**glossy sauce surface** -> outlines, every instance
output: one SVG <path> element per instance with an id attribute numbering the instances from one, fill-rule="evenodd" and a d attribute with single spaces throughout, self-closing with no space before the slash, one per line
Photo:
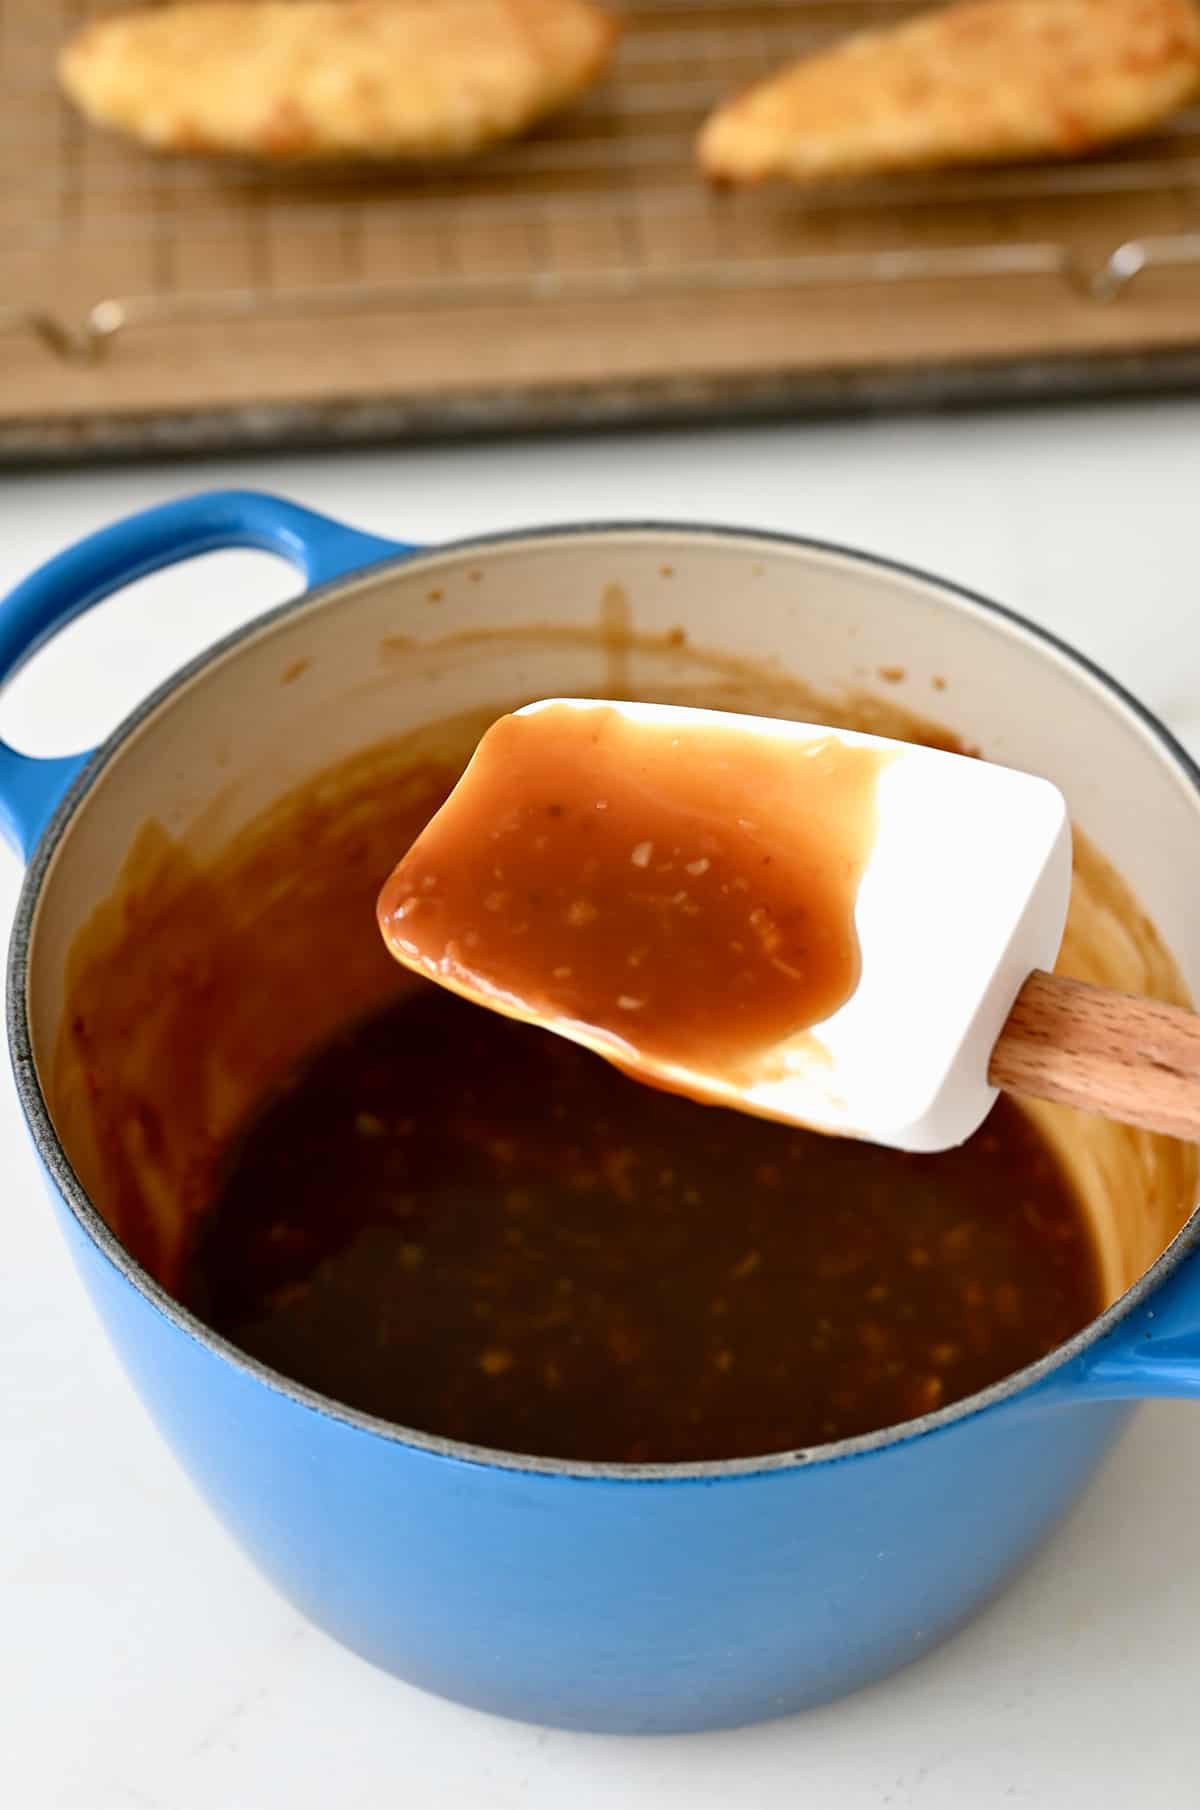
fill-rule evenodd
<path id="1" fill-rule="evenodd" d="M 741 1062 L 831 1015 L 851 996 L 860 972 L 854 913 L 859 881 L 875 837 L 875 784 L 887 753 L 827 737 L 789 745 L 730 724 L 695 725 L 633 720 L 610 707 L 560 704 L 493 724 L 453 796 L 396 868 L 380 896 L 379 923 L 393 952 L 418 969 L 477 997 L 518 1001 L 544 1021 L 572 1021 L 600 1029 L 640 1054 L 714 1073 L 737 1073 Z"/>
<path id="2" fill-rule="evenodd" d="M 789 1450 L 894 1424 L 965 1396 L 1039 1357 L 1091 1320 L 1103 1302 L 1086 1219 L 1050 1152 L 1017 1108 L 1002 1099 L 985 1128 L 963 1149 L 923 1158 L 774 1125 L 644 1088 L 590 1052 L 413 980 L 396 1002 L 326 1043 L 251 1120 L 228 1152 L 214 1205 L 199 1221 L 178 1292 L 204 1319 L 262 1361 L 334 1398 L 401 1424 L 495 1448 L 550 1457 L 635 1462 L 732 1458 Z"/>

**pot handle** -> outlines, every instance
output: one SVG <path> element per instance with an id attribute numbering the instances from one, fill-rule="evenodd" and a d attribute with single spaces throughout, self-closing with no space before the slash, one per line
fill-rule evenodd
<path id="1" fill-rule="evenodd" d="M 0 685 L 63 625 L 126 585 L 168 566 L 208 552 L 250 547 L 279 555 L 299 570 L 309 586 L 326 583 L 367 565 L 413 552 L 412 546 L 366 534 L 282 498 L 254 491 L 217 491 L 162 504 L 108 526 L 61 553 L 19 584 L 0 605 Z M 28 856 L 67 787 L 90 758 L 90 752 L 47 760 L 24 756 L 0 740 L 0 833 L 23 858 Z"/>
<path id="2" fill-rule="evenodd" d="M 1185 1252 L 1162 1284 L 1152 1291 L 1147 1300 L 1123 1318 L 1108 1336 L 1086 1350 L 1078 1360 L 1077 1391 L 1095 1399 L 1200 1397 L 1200 1253 L 1194 1248 Z"/>

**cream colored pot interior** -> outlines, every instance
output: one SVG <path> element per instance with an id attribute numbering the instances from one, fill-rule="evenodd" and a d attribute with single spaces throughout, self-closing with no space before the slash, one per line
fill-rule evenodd
<path id="1" fill-rule="evenodd" d="M 357 860 L 374 884 L 398 855 L 363 804 L 364 788 L 396 798 L 423 761 L 461 762 L 490 715 L 539 695 L 581 694 L 682 699 L 918 735 L 933 721 L 995 759 L 1046 774 L 1065 790 L 1081 837 L 1064 970 L 1128 990 L 1182 1000 L 1200 984 L 1200 799 L 1138 714 L 1037 637 L 924 581 L 824 551 L 685 531 L 598 531 L 446 552 L 360 579 L 265 626 L 180 686 L 123 741 L 64 834 L 47 874 L 34 925 L 28 994 L 35 1055 L 52 1114 L 70 1159 L 98 1207 L 141 1258 L 167 1282 L 190 1214 L 201 1205 L 212 1156 L 265 1081 L 311 1040 L 390 983 L 369 912 L 356 913 L 317 936 L 303 872 L 256 873 L 263 912 L 244 913 L 216 887 L 193 890 L 212 866 L 245 879 L 254 857 L 224 860 L 229 847 L 294 788 L 308 788 L 293 843 L 307 872 Z M 1196 1167 L 1191 1149 L 1057 1109 L 1038 1113 L 1074 1170 L 1093 1216 L 1111 1298 L 1117 1296 L 1162 1250 L 1192 1209 Z M 205 954 L 205 939 L 235 920 L 241 949 L 253 951 L 255 981 L 222 998 L 222 968 Z M 164 1023 L 189 988 L 206 1002 L 182 1057 L 177 1024 L 167 1061 Z M 354 808 L 311 782 L 338 765 L 355 777 Z M 182 870 L 193 888 L 186 916 L 163 914 Z M 96 1091 L 121 1102 L 120 1130 L 96 1120 Z M 254 1038 L 271 1059 L 244 1060 Z M 174 925 L 175 950 L 161 947 L 166 922 Z"/>

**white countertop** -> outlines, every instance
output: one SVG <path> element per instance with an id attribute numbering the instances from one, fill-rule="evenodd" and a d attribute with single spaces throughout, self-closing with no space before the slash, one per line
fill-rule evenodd
<path id="1" fill-rule="evenodd" d="M 425 1696 L 379 1673 L 300 1620 L 253 1571 L 176 1468 L 110 1354 L 52 1221 L 4 1066 L 0 1090 L 0 1798 L 14 1810 L 555 1810 L 997 1810 L 1012 1805 L 1047 1810 L 1177 1810 L 1200 1804 L 1196 1730 L 1200 1645 L 1200 1410 L 1181 1402 L 1148 1406 L 1080 1509 L 1005 1597 L 957 1639 L 893 1680 L 808 1716 L 731 1734 L 651 1740 L 577 1736 L 496 1721 Z M 1200 752 L 1200 622 L 1196 525 L 1200 401 L 897 422 L 871 422 L 412 452 L 0 477 L 0 589 L 77 536 L 150 502 L 223 482 L 271 487 L 380 531 L 420 540 L 550 520 L 653 515 L 810 532 L 911 560 L 977 587 L 1049 624 L 1118 674 Z M 0 733 L 35 753 L 92 744 L 152 684 L 213 637 L 294 588 L 292 574 L 256 555 L 222 555 L 138 587 L 75 627 L 27 669 L 0 700 Z M 0 928 L 6 933 L 19 879 L 16 861 L 0 848 Z"/>

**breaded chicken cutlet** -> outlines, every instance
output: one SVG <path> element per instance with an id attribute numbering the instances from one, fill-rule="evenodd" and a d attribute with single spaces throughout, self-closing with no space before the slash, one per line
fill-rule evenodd
<path id="1" fill-rule="evenodd" d="M 889 29 L 864 32 L 792 65 L 723 105 L 707 121 L 698 140 L 698 162 L 712 180 L 743 184 L 777 176 L 802 184 L 874 174 L 998 162 L 1079 156 L 1105 144 L 1144 133 L 1190 100 L 1200 88 L 1200 17 L 1190 0 L 966 0 Z"/>
<path id="2" fill-rule="evenodd" d="M 59 74 L 65 92 L 92 121 L 125 132 L 155 150 L 280 161 L 415 160 L 465 155 L 520 134 L 575 99 L 601 76 L 619 34 L 615 19 L 584 0 L 198 0 L 104 16 L 77 32 L 60 55 Z"/>

